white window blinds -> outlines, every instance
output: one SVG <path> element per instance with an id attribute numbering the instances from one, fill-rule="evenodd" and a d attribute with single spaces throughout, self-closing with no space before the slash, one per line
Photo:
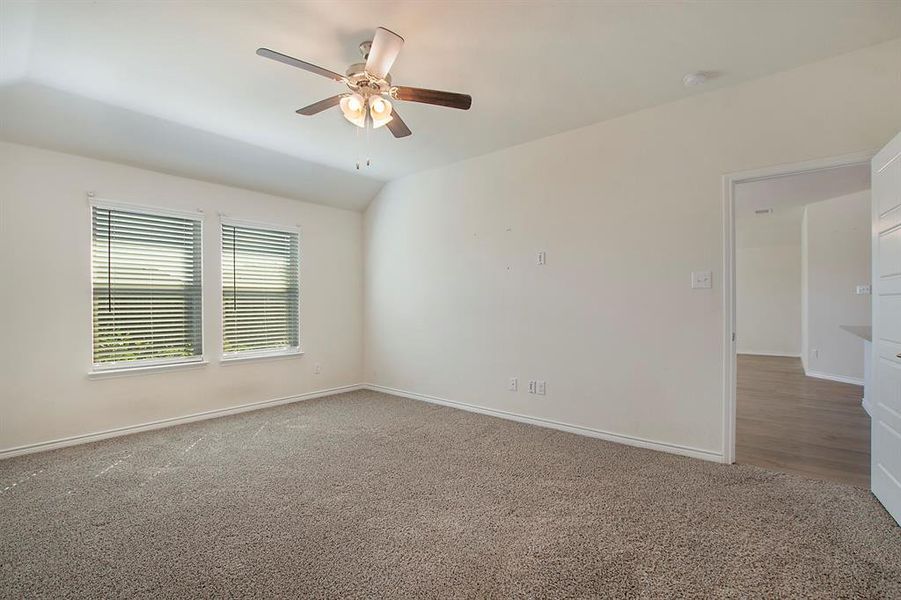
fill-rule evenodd
<path id="1" fill-rule="evenodd" d="M 299 292 L 298 286 L 299 264 L 298 236 L 296 232 L 253 227 L 224 221 L 222 227 L 223 351 L 226 356 L 232 355 L 296 351 L 299 347 L 299 327 L 298 314 Z"/>
<path id="2" fill-rule="evenodd" d="M 141 210 L 96 204 L 92 208 L 93 360 L 96 369 L 200 360 L 202 355 L 201 240 L 201 223 L 199 219 L 150 213 Z"/>

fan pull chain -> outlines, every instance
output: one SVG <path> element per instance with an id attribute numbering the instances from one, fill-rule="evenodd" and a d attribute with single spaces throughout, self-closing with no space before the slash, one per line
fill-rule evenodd
<path id="1" fill-rule="evenodd" d="M 355 164 L 357 172 L 361 170 L 361 166 L 367 168 L 371 166 L 370 149 L 370 119 L 368 114 L 363 128 L 355 128 L 355 136 L 357 137 L 357 141 L 356 145 L 358 149 L 357 159 Z M 364 129 L 364 133 L 361 133 L 360 129 Z M 363 136 L 363 140 L 359 140 L 361 135 Z"/>
<path id="2" fill-rule="evenodd" d="M 360 169 L 360 154 L 359 150 L 360 144 L 360 132 L 359 128 L 354 128 L 355 132 L 354 134 L 356 139 L 356 143 L 354 145 L 356 149 L 357 154 L 356 163 L 356 170 L 359 171 Z"/>
<path id="3" fill-rule="evenodd" d="M 372 120 L 367 110 L 367 115 L 365 133 L 365 145 L 364 147 L 366 158 L 365 164 L 367 168 L 371 166 L 370 153 L 370 132 L 372 128 Z"/>

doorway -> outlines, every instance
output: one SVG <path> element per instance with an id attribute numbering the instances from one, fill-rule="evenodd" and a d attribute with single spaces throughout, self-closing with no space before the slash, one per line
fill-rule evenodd
<path id="1" fill-rule="evenodd" d="M 869 156 L 856 156 L 729 176 L 725 179 L 727 260 L 724 271 L 724 306 L 727 321 L 726 366 L 727 403 L 724 426 L 724 456 L 730 461 L 868 488 L 870 465 L 870 419 L 864 407 L 870 318 L 870 237 Z"/>

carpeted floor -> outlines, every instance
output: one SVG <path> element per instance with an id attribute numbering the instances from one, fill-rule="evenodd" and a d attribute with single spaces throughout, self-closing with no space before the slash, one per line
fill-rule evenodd
<path id="1" fill-rule="evenodd" d="M 353 393 L 2 461 L 0 471 L 0 595 L 5 598 L 218 597 L 528 597 L 901 598 L 901 531 L 866 490 L 743 466 L 726 466 L 634 448 L 370 392 Z"/>

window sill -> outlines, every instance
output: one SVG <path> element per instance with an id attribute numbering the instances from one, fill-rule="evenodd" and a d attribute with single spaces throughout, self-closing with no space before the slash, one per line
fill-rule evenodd
<path id="1" fill-rule="evenodd" d="M 169 371 L 201 368 L 209 363 L 205 360 L 194 361 L 165 364 L 125 367 L 95 370 L 90 371 L 87 375 L 89 379 L 102 379 L 128 376 L 145 375 Z"/>
<path id="2" fill-rule="evenodd" d="M 287 359 L 299 357 L 305 353 L 301 350 L 292 350 L 288 351 L 282 351 L 267 353 L 227 356 L 220 359 L 220 363 L 224 366 L 262 360 Z"/>

